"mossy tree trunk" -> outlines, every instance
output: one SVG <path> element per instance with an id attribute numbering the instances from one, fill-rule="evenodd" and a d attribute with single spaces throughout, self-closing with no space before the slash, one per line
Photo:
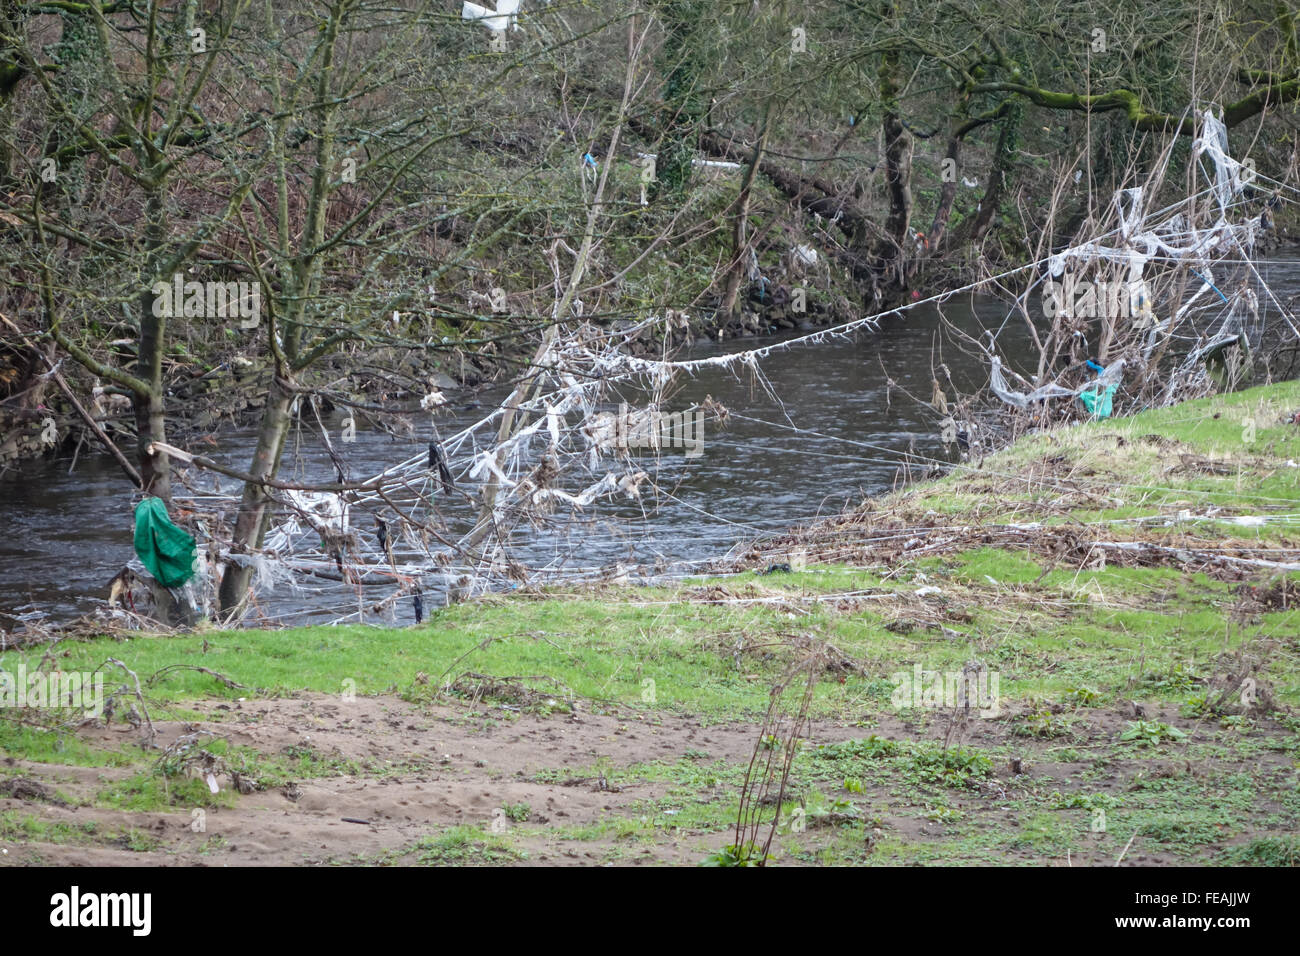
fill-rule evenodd
<path id="1" fill-rule="evenodd" d="M 707 113 L 707 95 L 701 83 L 706 69 L 705 35 L 716 5 L 706 0 L 657 0 L 656 9 L 664 30 L 664 39 L 660 55 L 661 70 L 664 74 L 664 105 L 661 122 L 661 138 L 656 166 L 656 179 L 651 191 L 656 195 L 681 196 L 689 186 L 701 128 Z"/>
<path id="2" fill-rule="evenodd" d="M 883 163 L 888 206 L 883 235 L 877 243 L 874 257 L 876 268 L 887 284 L 902 285 L 905 281 L 905 261 L 913 203 L 911 187 L 912 155 L 912 140 L 903 119 L 899 97 L 902 81 L 901 51 L 899 46 L 890 46 L 881 54 L 878 76 L 882 113 Z M 888 23 L 897 25 L 899 15 L 896 3 L 889 2 L 882 5 L 882 18 Z"/>
<path id="3" fill-rule="evenodd" d="M 994 153 L 994 160 L 971 232 L 970 239 L 974 244 L 980 242 L 991 228 L 1014 173 L 1014 158 L 1019 146 L 1019 131 L 1023 116 L 1023 104 L 1015 100 L 999 122 L 999 131 Z"/>

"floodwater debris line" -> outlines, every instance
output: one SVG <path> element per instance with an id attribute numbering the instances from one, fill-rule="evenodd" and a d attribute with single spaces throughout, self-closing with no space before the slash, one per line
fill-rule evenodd
<path id="1" fill-rule="evenodd" d="M 1030 382 L 1028 392 L 1009 386 L 993 332 L 982 345 L 990 358 L 993 393 L 1004 403 L 1022 410 L 1057 398 L 1077 396 L 1094 418 L 1110 417 L 1114 397 L 1122 385 L 1131 395 L 1123 410 L 1166 405 L 1208 393 L 1214 386 L 1231 387 L 1242 379 L 1252 350 L 1260 345 L 1272 313 L 1292 336 L 1300 335 L 1292 315 L 1267 285 L 1254 263 L 1256 246 L 1269 228 L 1266 208 L 1261 214 L 1254 196 L 1261 191 L 1255 170 L 1229 155 L 1226 128 L 1212 110 L 1204 110 L 1198 117 L 1200 135 L 1192 145 L 1192 160 L 1206 183 L 1178 202 L 1155 208 L 1153 198 L 1162 184 L 1173 177 L 1169 148 L 1143 185 L 1117 190 L 1101 221 L 1108 227 L 1101 235 L 1062 250 L 1033 266 L 1035 274 L 1016 306 L 1025 315 L 1037 297 L 1042 297 L 1044 314 L 1053 321 L 1047 345 L 1064 343 L 1096 350 L 1084 364 L 1098 373 L 1095 380 L 1074 386 L 1058 380 Z M 1082 319 L 1103 319 L 1100 341 L 1090 344 L 1080 331 Z M 1231 368 L 1216 375 L 1214 361 Z M 1279 191 L 1285 184 L 1269 181 L 1267 187 Z"/>
<path id="2" fill-rule="evenodd" d="M 272 502 L 253 547 L 231 548 L 227 542 L 241 505 L 228 491 L 174 497 L 208 535 L 198 551 L 210 573 L 195 577 L 199 607 L 216 606 L 217 583 L 232 566 L 253 569 L 249 598 L 224 618 L 274 620 L 262 613 L 257 597 L 288 587 L 336 622 L 424 618 L 424 596 L 437 593 L 447 604 L 493 590 L 666 573 L 674 568 L 589 567 L 580 559 L 583 530 L 596 517 L 646 520 L 676 500 L 660 476 L 665 455 L 695 463 L 709 453 L 703 432 L 719 430 L 731 412 L 711 400 L 690 409 L 672 407 L 673 382 L 711 368 L 744 377 L 779 403 L 761 364 L 779 352 L 846 339 L 923 305 L 940 309 L 954 297 L 1015 291 L 1003 325 L 973 342 L 987 359 L 993 405 L 1041 427 L 1082 416 L 1096 420 L 1175 403 L 1239 383 L 1266 329 L 1281 324 L 1300 341 L 1294 319 L 1263 281 L 1251 257 L 1266 224 L 1250 205 L 1257 174 L 1229 154 L 1224 123 L 1208 108 L 1194 117 L 1200 131 L 1190 154 L 1203 183 L 1178 202 L 1152 209 L 1162 184 L 1175 179 L 1168 147 L 1143 184 L 1119 189 L 1097 216 L 1097 234 L 1034 262 L 884 312 L 751 349 L 694 359 L 635 355 L 631 344 L 644 330 L 678 324 L 685 316 L 671 311 L 616 330 L 584 320 L 575 292 L 586 267 L 609 164 L 599 167 L 586 235 L 578 250 L 556 240 L 544 253 L 556 287 L 552 323 L 510 394 L 478 420 L 446 436 L 437 428 L 446 400 L 433 384 L 419 406 L 427 416 L 409 456 L 370 476 L 350 479 L 340 449 L 319 426 L 339 480 L 322 484 L 259 478 L 158 441 L 152 448 L 179 463 L 258 485 Z M 1047 319 L 1037 371 L 1021 376 L 999 354 L 998 337 L 1017 314 L 1027 322 L 1040 299 Z M 170 587 L 189 578 L 185 543 L 149 504 L 144 531 L 154 575 Z M 934 406 L 963 454 L 988 451 L 996 427 L 957 420 L 936 378 Z M 529 567 L 511 556 L 514 536 L 550 534 L 558 543 L 555 560 Z M 515 9 L 483 10 L 471 17 L 492 29 L 504 29 Z M 295 396 L 290 415 L 321 422 L 315 396 Z M 369 513 L 384 529 L 382 542 L 352 519 L 353 513 Z M 910 469 L 911 454 L 901 449 L 878 449 Z M 1081 328 L 1101 319 L 1100 337 L 1090 342 Z"/>

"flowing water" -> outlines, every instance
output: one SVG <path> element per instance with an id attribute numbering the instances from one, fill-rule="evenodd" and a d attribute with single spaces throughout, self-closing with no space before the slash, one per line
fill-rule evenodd
<path id="1" fill-rule="evenodd" d="M 925 405 L 932 393 L 933 366 L 945 362 L 958 389 L 968 393 L 988 383 L 987 365 L 944 334 L 938 313 L 925 305 L 884 320 L 879 332 L 778 351 L 760 365 L 777 399 L 747 377 L 713 367 L 679 381 L 666 410 L 684 409 L 710 396 L 732 412 L 725 430 L 706 423 L 701 455 L 690 459 L 674 449 L 659 452 L 657 483 L 664 490 L 644 513 L 624 505 L 594 505 L 580 522 L 547 534 L 518 530 L 510 542 L 511 558 L 527 566 L 571 570 L 624 563 L 642 568 L 717 558 L 738 544 L 841 509 L 844 505 L 889 489 L 898 481 L 900 458 L 951 460 L 940 439 L 939 415 Z M 108 581 L 132 558 L 133 490 L 109 457 L 84 448 L 72 469 L 72 455 L 30 463 L 0 478 L 0 627 L 25 619 L 65 620 L 96 607 L 106 595 Z M 427 438 L 403 443 L 384 434 L 359 432 L 344 454 L 353 477 L 369 475 L 420 453 Z M 320 483 L 334 479 L 328 459 L 306 428 L 285 453 L 286 470 Z M 997 302 L 953 303 L 944 308 L 947 319 L 973 335 L 1002 326 L 1008 310 Z M 282 588 L 263 602 L 276 616 L 295 621 L 337 617 L 337 607 L 316 607 L 313 595 Z M 246 468 L 253 442 L 251 429 L 228 429 L 218 435 L 219 448 L 202 452 L 235 467 Z M 1029 347 L 1020 318 L 1006 322 L 998 344 L 1013 367 L 1028 359 Z M 1300 290 L 1299 261 L 1269 265 L 1265 278 L 1282 301 Z M 444 435 L 483 416 L 483 409 L 453 406 L 438 419 Z M 690 358 L 756 347 L 757 339 L 695 345 Z M 462 503 L 459 515 L 449 515 L 449 532 L 462 531 L 474 513 Z M 354 520 L 374 548 L 371 522 L 354 513 Z M 412 610 L 403 604 L 396 620 L 409 620 Z M 500 396 L 482 395 L 477 399 L 488 405 Z"/>

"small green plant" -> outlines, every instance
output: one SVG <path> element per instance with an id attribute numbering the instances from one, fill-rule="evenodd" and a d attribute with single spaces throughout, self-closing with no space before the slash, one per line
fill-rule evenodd
<path id="1" fill-rule="evenodd" d="M 820 791 L 813 790 L 804 801 L 803 812 L 807 826 L 814 827 L 859 822 L 862 811 L 850 800 L 837 797 L 829 797 Z M 799 810 L 791 804 L 791 816 Z"/>
<path id="2" fill-rule="evenodd" d="M 940 823 L 950 823 L 955 822 L 963 818 L 965 814 L 961 811 L 955 808 L 940 806 L 942 807 L 927 807 L 923 815 L 928 821 Z"/>
<path id="3" fill-rule="evenodd" d="M 896 756 L 902 750 L 897 742 L 885 739 L 873 734 L 866 738 L 846 741 L 819 747 L 816 752 L 817 758 L 825 760 L 834 760 L 858 758 L 879 758 Z"/>
<path id="4" fill-rule="evenodd" d="M 531 806 L 527 803 L 519 803 L 517 804 L 506 804 L 502 808 L 506 816 L 512 821 L 518 823 L 522 823 L 527 821 L 531 812 Z"/>
<path id="5" fill-rule="evenodd" d="M 420 853 L 418 859 L 422 864 L 443 866 L 452 865 L 493 864 L 526 858 L 526 854 L 516 850 L 500 835 L 487 833 L 472 825 L 461 825 L 450 829 L 435 837 L 426 837 L 415 845 L 414 850 Z"/>
<path id="6" fill-rule="evenodd" d="M 1208 823 L 1165 817 L 1160 817 L 1141 824 L 1138 828 L 1139 834 L 1164 844 L 1170 844 L 1172 848 L 1186 850 L 1192 847 L 1221 842 L 1221 835 L 1217 827 Z"/>
<path id="7" fill-rule="evenodd" d="M 1125 741 L 1135 741 L 1143 745 L 1158 747 L 1164 742 L 1177 742 L 1186 738 L 1186 733 L 1163 722 L 1139 720 L 1129 722 L 1127 728 L 1121 735 L 1120 740 Z"/>
<path id="8" fill-rule="evenodd" d="M 884 703 L 888 702 L 895 690 L 897 685 L 886 677 L 876 677 L 866 682 L 860 691 L 866 696 Z"/>
<path id="9" fill-rule="evenodd" d="M 135 828 L 130 828 L 122 834 L 118 841 L 123 847 L 133 852 L 150 852 L 157 849 L 161 846 L 161 841 L 158 837 Z"/>
<path id="10" fill-rule="evenodd" d="M 1291 867 L 1300 865 L 1300 838 L 1293 836 L 1279 836 L 1257 838 L 1242 846 L 1233 847 L 1224 851 L 1225 861 L 1231 864 L 1276 867 L 1286 866 Z"/>
<path id="11" fill-rule="evenodd" d="M 1022 656 L 1033 652 L 1031 647 L 1027 642 L 1009 639 L 1001 643 L 990 652 L 991 659 L 1000 664 L 1014 664 Z"/>
<path id="12" fill-rule="evenodd" d="M 1090 688 L 1083 686 L 1070 688 L 1065 695 L 1065 701 L 1077 707 L 1096 707 L 1101 700 L 1101 696 Z"/>
<path id="13" fill-rule="evenodd" d="M 229 845 L 228 841 L 225 837 L 218 835 L 214 835 L 209 837 L 200 847 L 198 851 L 200 855 L 208 855 L 223 850 Z"/>
<path id="14" fill-rule="evenodd" d="M 1183 664 L 1173 664 L 1166 673 L 1148 673 L 1143 675 L 1138 682 L 1140 687 L 1146 691 L 1157 694 L 1170 695 L 1183 694 L 1204 681 L 1194 673 L 1192 662 Z"/>
<path id="15" fill-rule="evenodd" d="M 864 793 L 865 789 L 862 781 L 858 778 L 849 777 L 844 779 L 842 788 L 851 793 L 860 794 Z"/>
<path id="16" fill-rule="evenodd" d="M 1050 709 L 1046 707 L 1030 715 L 1013 725 L 1012 730 L 1015 735 L 1049 739 L 1065 736 L 1071 733 L 1071 721 L 1067 718 L 1053 713 Z"/>
<path id="17" fill-rule="evenodd" d="M 739 867 L 762 866 L 770 859 L 755 843 L 751 842 L 742 846 L 736 845 L 728 845 L 705 858 L 699 865 L 707 867 Z"/>
<path id="18" fill-rule="evenodd" d="M 820 819 L 836 820 L 840 818 L 856 818 L 861 814 L 858 808 L 852 801 L 842 798 L 823 798 L 822 800 L 814 803 L 808 809 L 809 816 Z"/>
<path id="19" fill-rule="evenodd" d="M 1300 715 L 1286 714 L 1279 712 L 1274 715 L 1274 719 L 1282 726 L 1292 733 L 1296 734 L 1300 734 Z"/>
<path id="20" fill-rule="evenodd" d="M 923 781 L 959 788 L 969 786 L 975 779 L 987 776 L 992 768 L 992 761 L 985 755 L 969 748 L 958 747 L 950 749 L 939 749 L 919 750 L 909 761 L 915 771 Z"/>

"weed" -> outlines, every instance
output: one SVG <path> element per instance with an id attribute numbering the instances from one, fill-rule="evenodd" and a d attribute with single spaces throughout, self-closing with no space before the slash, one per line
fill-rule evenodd
<path id="1" fill-rule="evenodd" d="M 516 823 L 522 823 L 527 821 L 531 812 L 531 806 L 527 803 L 520 803 L 516 804 L 506 804 L 502 808 L 507 818 Z"/>
<path id="2" fill-rule="evenodd" d="M 1012 732 L 1019 736 L 1034 737 L 1048 739 L 1070 735 L 1073 721 L 1066 717 L 1054 714 L 1049 708 L 1044 708 L 1036 712 L 1026 716 L 1012 726 Z"/>
<path id="3" fill-rule="evenodd" d="M 476 865 L 501 863 L 525 859 L 526 855 L 514 849 L 502 835 L 488 834 L 478 827 L 470 825 L 462 825 L 451 829 L 436 837 L 427 837 L 416 844 L 414 850 L 419 852 L 419 862 L 429 865 Z"/>
<path id="4" fill-rule="evenodd" d="M 1274 867 L 1281 866 L 1300 866 L 1300 838 L 1292 835 L 1255 838 L 1245 845 L 1228 848 L 1223 853 L 1224 862 L 1230 865 L 1245 865 Z"/>
<path id="5" fill-rule="evenodd" d="M 755 842 L 750 842 L 743 845 L 728 845 L 705 858 L 699 865 L 707 867 L 738 867 L 763 866 L 770 860 L 770 856 L 762 853 L 761 849 Z"/>
<path id="6" fill-rule="evenodd" d="M 1139 720 L 1128 722 L 1127 728 L 1120 736 L 1121 741 L 1135 741 L 1145 746 L 1158 747 L 1164 742 L 1177 742 L 1186 738 L 1186 733 L 1163 722 Z"/>
<path id="7" fill-rule="evenodd" d="M 1067 689 L 1065 696 L 1065 700 L 1076 707 L 1089 708 L 1098 706 L 1102 696 L 1088 687 L 1078 686 Z"/>

